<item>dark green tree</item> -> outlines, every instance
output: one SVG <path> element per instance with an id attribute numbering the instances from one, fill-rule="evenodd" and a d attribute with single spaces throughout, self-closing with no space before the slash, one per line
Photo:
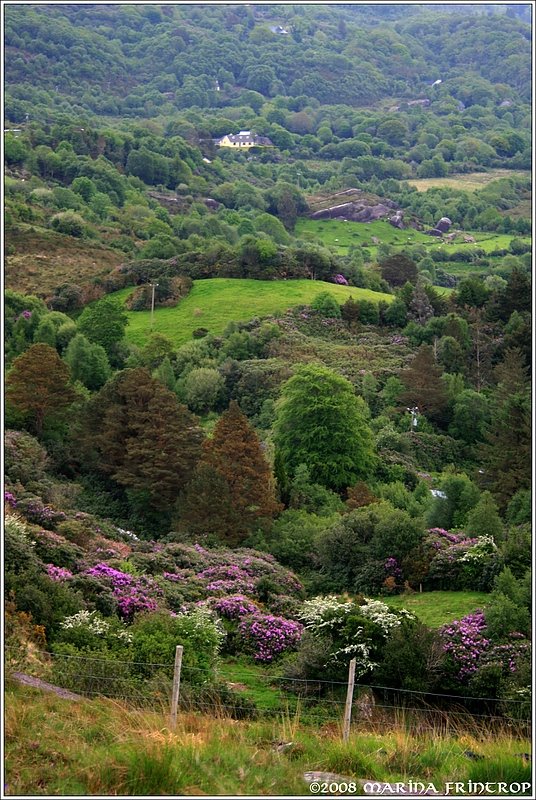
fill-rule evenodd
<path id="1" fill-rule="evenodd" d="M 191 477 L 201 454 L 202 432 L 195 417 L 179 403 L 175 395 L 143 369 L 127 369 L 114 376 L 90 402 L 84 421 L 82 436 L 83 451 L 89 466 L 108 475 L 120 485 L 154 508 L 171 510 L 177 501 L 179 494 Z"/>
<path id="2" fill-rule="evenodd" d="M 109 355 L 114 345 L 123 339 L 128 319 L 126 312 L 118 302 L 110 298 L 104 298 L 86 307 L 78 319 L 78 325 L 80 332 L 84 334 L 88 340 L 101 345 Z"/>
<path id="3" fill-rule="evenodd" d="M 100 345 L 91 342 L 82 334 L 78 332 L 70 341 L 63 357 L 71 371 L 72 379 L 80 382 L 90 390 L 97 390 L 102 387 L 111 376 L 111 368 L 104 348 Z"/>
<path id="4" fill-rule="evenodd" d="M 441 419 L 442 415 L 446 408 L 448 401 L 447 394 L 441 379 L 442 369 L 436 365 L 432 346 L 422 345 L 408 368 L 400 372 L 400 377 L 407 390 L 401 395 L 401 401 L 407 406 L 417 406 L 419 411 L 434 419 Z"/>
<path id="5" fill-rule="evenodd" d="M 491 422 L 481 451 L 484 461 L 482 479 L 482 484 L 491 491 L 497 500 L 501 510 L 505 508 L 513 495 L 520 489 L 529 488 L 531 480 L 531 410 L 530 384 L 527 379 L 527 371 L 519 350 L 508 350 L 504 362 L 496 367 L 495 372 L 498 383 L 491 401 Z"/>

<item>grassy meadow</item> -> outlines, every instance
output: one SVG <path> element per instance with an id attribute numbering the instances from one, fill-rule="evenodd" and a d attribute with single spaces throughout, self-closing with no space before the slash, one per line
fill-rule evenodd
<path id="1" fill-rule="evenodd" d="M 489 594 L 484 592 L 470 591 L 434 591 L 430 592 L 397 595 L 380 598 L 386 603 L 396 609 L 404 608 L 416 614 L 424 624 L 435 628 L 471 613 L 477 609 L 482 609 L 489 599 Z"/>
<path id="2" fill-rule="evenodd" d="M 530 752 L 530 742 L 507 728 L 494 731 L 493 739 L 486 727 L 475 727 L 471 731 L 453 726 L 448 732 L 435 728 L 413 733 L 404 728 L 404 720 L 376 729 L 366 722 L 355 724 L 348 742 L 342 743 L 340 726 L 334 723 L 316 728 L 302 725 L 298 716 L 289 714 L 258 721 L 240 721 L 194 713 L 179 713 L 177 728 L 170 731 L 166 706 L 150 710 L 135 710 L 117 702 L 103 699 L 74 702 L 8 682 L 6 689 L 5 722 L 5 795 L 128 795 L 132 796 L 161 795 L 286 795 L 311 796 L 303 774 L 311 770 L 336 773 L 350 780 L 433 782 L 440 790 L 447 781 L 530 781 L 530 764 L 521 755 Z M 278 747 L 279 743 L 293 743 L 285 748 Z M 359 784 L 357 794 L 365 794 Z"/>
<path id="3" fill-rule="evenodd" d="M 429 249 L 445 248 L 447 252 L 451 250 L 469 250 L 479 247 L 487 254 L 500 249 L 507 249 L 512 238 L 520 238 L 530 243 L 529 237 L 515 237 L 511 234 L 498 234 L 490 232 L 465 231 L 475 239 L 475 243 L 464 243 L 461 237 L 451 242 L 446 242 L 411 228 L 400 230 L 394 227 L 384 220 L 380 220 L 369 223 L 344 222 L 343 220 L 316 220 L 301 218 L 296 225 L 296 235 L 306 240 L 320 242 L 324 245 L 334 249 L 339 255 L 347 255 L 351 245 L 366 248 L 372 261 L 376 259 L 378 246 L 372 242 L 372 237 L 388 245 L 401 248 L 407 245 L 424 245 Z M 469 262 L 459 262 L 460 267 L 467 271 L 475 268 Z M 442 266 L 450 273 L 451 262 L 447 262 Z"/>
<path id="4" fill-rule="evenodd" d="M 420 191 L 426 191 L 431 188 L 451 187 L 456 189 L 468 191 L 475 191 L 481 189 L 491 182 L 502 178 L 517 177 L 527 177 L 530 175 L 529 171 L 503 169 L 495 169 L 484 172 L 478 172 L 463 174 L 453 174 L 448 176 L 442 177 L 411 179 L 407 181 L 408 184 L 415 187 Z"/>
<path id="5" fill-rule="evenodd" d="M 191 340 L 193 331 L 202 327 L 208 329 L 213 334 L 221 334 L 231 321 L 247 321 L 256 316 L 281 315 L 290 307 L 310 304 L 319 293 L 329 291 L 341 305 L 349 297 L 377 302 L 381 300 L 391 303 L 393 296 L 364 289 L 310 280 L 264 281 L 249 279 L 217 279 L 196 280 L 191 291 L 176 307 L 156 309 L 154 316 L 154 332 L 166 334 L 177 347 Z M 142 346 L 151 333 L 151 311 L 128 312 L 127 340 Z M 132 291 L 131 287 L 116 292 L 112 296 L 124 301 Z"/>

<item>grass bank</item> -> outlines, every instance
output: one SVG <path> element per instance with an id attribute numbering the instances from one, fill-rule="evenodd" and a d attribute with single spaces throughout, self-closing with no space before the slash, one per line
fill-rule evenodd
<path id="1" fill-rule="evenodd" d="M 167 335 L 177 347 L 190 341 L 194 330 L 203 327 L 213 334 L 221 334 L 230 322 L 247 321 L 257 316 L 280 315 L 291 307 L 310 304 L 319 293 L 328 291 L 341 305 L 350 297 L 362 300 L 391 302 L 394 296 L 363 289 L 307 280 L 267 281 L 216 278 L 195 281 L 191 293 L 175 307 L 156 309 L 154 317 L 154 331 Z M 151 315 L 149 311 L 128 312 L 127 340 L 142 346 L 151 333 L 150 327 Z M 110 295 L 124 301 L 133 290 L 128 288 Z"/>

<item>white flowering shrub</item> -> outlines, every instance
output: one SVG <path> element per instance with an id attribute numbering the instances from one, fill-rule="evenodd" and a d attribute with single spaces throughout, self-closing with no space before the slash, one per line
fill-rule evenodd
<path id="1" fill-rule="evenodd" d="M 378 624 L 387 638 L 393 629 L 399 627 L 403 618 L 415 619 L 414 615 L 405 609 L 402 609 L 398 612 L 394 612 L 383 602 L 376 600 L 365 598 L 365 604 L 360 607 L 360 613 L 366 618 Z"/>
<path id="2" fill-rule="evenodd" d="M 495 543 L 493 536 L 489 535 L 478 536 L 476 543 L 469 549 L 465 553 L 459 560 L 461 563 L 476 563 L 487 559 L 491 554 L 495 553 L 498 549 Z"/>
<path id="3" fill-rule="evenodd" d="M 114 619 L 104 620 L 98 611 L 81 610 L 75 614 L 67 617 L 59 624 L 63 632 L 59 637 L 60 641 L 75 644 L 79 647 L 86 642 L 86 649 L 96 646 L 95 637 L 101 640 L 100 646 L 113 646 L 115 640 L 128 646 L 132 641 L 132 635 L 125 624 L 119 620 Z"/>
<path id="4" fill-rule="evenodd" d="M 297 616 L 304 625 L 306 630 L 318 643 L 322 642 L 328 656 L 322 665 L 329 670 L 345 667 L 351 659 L 356 658 L 356 676 L 360 677 L 369 672 L 378 665 L 375 658 L 386 639 L 401 625 L 404 619 L 416 619 L 408 610 L 394 611 L 381 601 L 365 598 L 362 604 L 352 600 L 342 600 L 333 595 L 316 597 L 303 603 Z M 302 653 L 300 667 L 307 676 L 307 665 Z M 312 648 L 307 638 L 303 648 Z"/>
<path id="5" fill-rule="evenodd" d="M 300 621 L 304 624 L 305 628 L 315 633 L 333 628 L 342 622 L 347 615 L 356 609 L 356 607 L 353 601 L 342 601 L 332 594 L 327 596 L 319 596 L 304 602 L 297 616 Z"/>

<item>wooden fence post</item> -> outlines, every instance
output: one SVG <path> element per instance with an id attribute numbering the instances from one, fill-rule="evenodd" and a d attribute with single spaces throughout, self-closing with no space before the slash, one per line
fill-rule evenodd
<path id="1" fill-rule="evenodd" d="M 344 716 L 343 731 L 343 741 L 348 742 L 350 731 L 354 687 L 356 664 L 356 658 L 353 658 L 350 662 L 349 666 L 348 681 L 347 693 Z"/>
<path id="2" fill-rule="evenodd" d="M 178 703 L 179 697 L 181 671 L 183 651 L 183 646 L 177 644 L 176 648 L 174 668 L 173 685 L 171 705 L 171 728 L 173 731 L 176 727 Z"/>

